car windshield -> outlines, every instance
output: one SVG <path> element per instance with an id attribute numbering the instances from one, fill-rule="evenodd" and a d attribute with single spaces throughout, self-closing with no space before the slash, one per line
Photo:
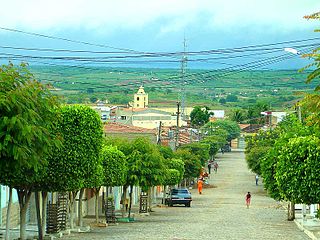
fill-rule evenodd
<path id="1" fill-rule="evenodd" d="M 173 189 L 172 192 L 172 194 L 180 194 L 178 193 L 182 194 L 180 193 L 184 194 L 188 194 L 189 193 L 187 189 Z"/>

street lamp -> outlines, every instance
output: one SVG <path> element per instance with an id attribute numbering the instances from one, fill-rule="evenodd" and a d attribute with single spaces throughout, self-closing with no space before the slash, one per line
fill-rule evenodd
<path id="1" fill-rule="evenodd" d="M 297 55 L 301 55 L 301 52 L 296 49 L 292 48 L 284 48 L 284 51 Z"/>

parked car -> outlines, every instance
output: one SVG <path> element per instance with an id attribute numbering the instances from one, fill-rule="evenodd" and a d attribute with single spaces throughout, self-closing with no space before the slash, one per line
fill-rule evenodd
<path id="1" fill-rule="evenodd" d="M 231 148 L 229 144 L 224 145 L 221 149 L 222 154 L 224 152 L 231 152 Z"/>
<path id="2" fill-rule="evenodd" d="M 191 194 L 188 189 L 184 188 L 175 189 L 171 189 L 171 190 L 165 200 L 165 204 L 169 206 L 172 206 L 176 204 L 182 204 L 186 206 L 186 207 L 190 207 L 192 199 Z"/>

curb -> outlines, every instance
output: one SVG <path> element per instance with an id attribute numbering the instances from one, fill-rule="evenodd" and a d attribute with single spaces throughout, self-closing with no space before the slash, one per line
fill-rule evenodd
<path id="1" fill-rule="evenodd" d="M 310 239 L 315 240 L 319 240 L 314 234 L 313 232 L 304 228 L 303 225 L 296 220 L 294 220 L 294 221 L 300 230 L 302 230 L 305 234 L 306 232 L 306 234 Z"/>

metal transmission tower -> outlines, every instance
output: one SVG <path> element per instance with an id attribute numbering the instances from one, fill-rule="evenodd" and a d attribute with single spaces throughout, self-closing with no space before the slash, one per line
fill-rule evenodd
<path id="1" fill-rule="evenodd" d="M 186 83 L 186 75 L 187 61 L 188 61 L 186 53 L 186 49 L 187 45 L 186 43 L 186 39 L 184 37 L 183 47 L 184 45 L 183 54 L 182 52 L 181 67 L 181 77 L 182 83 L 181 94 L 180 98 L 181 97 L 180 101 L 181 103 L 181 116 L 184 121 L 186 118 L 186 112 L 185 108 L 186 104 Z"/>

